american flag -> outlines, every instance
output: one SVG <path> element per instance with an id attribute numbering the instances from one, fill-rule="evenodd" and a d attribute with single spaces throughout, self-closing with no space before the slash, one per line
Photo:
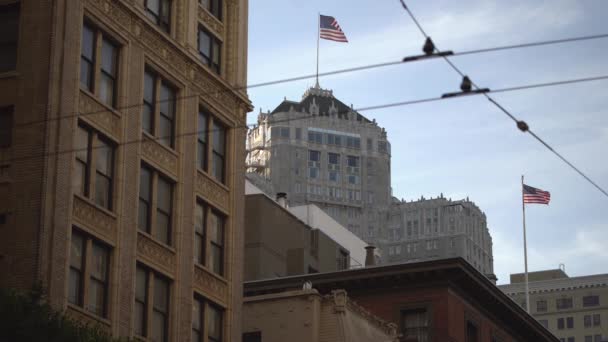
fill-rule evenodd
<path id="1" fill-rule="evenodd" d="M 549 204 L 550 198 L 550 193 L 524 184 L 523 187 L 523 197 L 524 203 L 543 204 Z"/>
<path id="2" fill-rule="evenodd" d="M 328 16 L 320 15 L 320 38 L 334 41 L 339 42 L 348 42 L 348 41 L 344 33 L 340 27 L 337 21 L 334 17 Z"/>

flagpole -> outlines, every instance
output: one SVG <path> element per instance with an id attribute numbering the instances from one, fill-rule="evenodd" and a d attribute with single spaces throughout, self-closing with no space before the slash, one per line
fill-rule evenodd
<path id="1" fill-rule="evenodd" d="M 317 46 L 316 73 L 316 87 L 319 88 L 319 82 L 318 78 L 319 72 L 319 51 L 320 31 L 320 12 L 318 12 L 318 23 L 317 28 L 318 26 L 317 42 Z"/>
<path id="2" fill-rule="evenodd" d="M 525 271 L 525 289 L 526 311 L 530 314 L 529 291 L 528 266 L 527 255 L 527 251 L 526 228 L 525 212 L 524 189 L 524 174 L 521 178 L 522 185 L 521 189 L 522 197 L 522 202 L 523 224 L 523 233 L 524 249 Z"/>

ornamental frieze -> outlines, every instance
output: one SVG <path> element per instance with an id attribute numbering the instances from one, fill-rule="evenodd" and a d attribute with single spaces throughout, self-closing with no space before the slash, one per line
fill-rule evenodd
<path id="1" fill-rule="evenodd" d="M 227 299 L 228 288 L 226 283 L 218 279 L 214 276 L 210 274 L 205 270 L 195 266 L 194 279 L 194 286 L 201 292 L 207 295 L 209 295 L 223 302 L 223 303 L 227 303 Z"/>
<path id="2" fill-rule="evenodd" d="M 165 172 L 176 177 L 178 173 L 177 169 L 178 161 L 177 156 L 173 153 L 168 150 L 157 141 L 151 138 L 147 134 L 142 134 L 143 138 L 142 145 L 141 144 L 142 151 L 142 155 L 149 161 L 158 166 Z"/>
<path id="3" fill-rule="evenodd" d="M 212 205 L 216 205 L 225 210 L 229 210 L 229 192 L 224 188 L 217 184 L 214 180 L 210 179 L 208 175 L 197 170 L 197 176 L 196 189 L 201 196 Z"/>
<path id="4" fill-rule="evenodd" d="M 198 16 L 199 20 L 203 22 L 207 28 L 208 28 L 219 36 L 225 41 L 224 32 L 224 28 L 223 23 L 218 20 L 205 9 L 201 5 L 198 8 Z"/>
<path id="5" fill-rule="evenodd" d="M 117 140 L 120 140 L 121 132 L 120 126 L 121 124 L 121 120 L 120 116 L 107 108 L 86 92 L 80 90 L 79 103 L 79 117 L 83 118 L 97 125 L 98 127 L 103 129 L 105 133 L 113 137 Z"/>
<path id="6" fill-rule="evenodd" d="M 99 235 L 104 237 L 110 241 L 115 243 L 117 234 L 117 222 L 116 218 L 105 212 L 87 201 L 82 199 L 78 196 L 74 196 L 73 205 L 73 216 L 78 225 L 93 231 Z"/>
<path id="7" fill-rule="evenodd" d="M 144 234 L 138 233 L 137 244 L 137 254 L 139 258 L 145 261 L 149 265 L 158 267 L 163 271 L 170 275 L 173 275 L 176 268 L 175 253 L 168 248 L 160 245 L 160 244 Z"/>

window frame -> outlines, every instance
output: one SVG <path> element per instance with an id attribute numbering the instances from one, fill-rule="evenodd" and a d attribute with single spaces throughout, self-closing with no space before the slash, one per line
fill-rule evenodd
<path id="1" fill-rule="evenodd" d="M 197 168 L 205 172 L 214 179 L 224 185 L 228 184 L 227 170 L 229 159 L 230 147 L 230 126 L 220 119 L 204 106 L 199 106 L 199 114 L 197 117 L 197 130 L 198 134 L 197 141 Z M 216 137 L 215 135 L 217 130 L 221 130 L 222 138 L 222 152 L 216 148 Z M 202 147 L 206 148 L 203 154 L 204 161 L 202 166 L 199 158 L 200 154 L 199 149 Z M 201 129 L 204 130 L 203 134 L 206 140 L 206 144 L 201 143 Z M 200 120 L 203 115 L 206 119 L 206 123 L 201 128 Z M 220 171 L 219 175 L 216 163 L 217 161 L 221 161 Z"/>
<path id="2" fill-rule="evenodd" d="M 71 301 L 69 297 L 71 282 L 68 280 L 68 303 L 78 307 L 97 317 L 108 319 L 110 310 L 109 309 L 110 304 L 111 290 L 109 285 L 111 281 L 112 257 L 113 248 L 108 244 L 81 229 L 76 226 L 72 226 L 70 238 L 70 261 L 68 270 L 69 278 L 74 268 L 71 263 L 72 251 L 71 247 L 73 242 L 74 236 L 78 236 L 82 240 L 81 270 L 78 270 L 79 274 L 79 291 L 76 303 Z M 105 253 L 106 262 L 105 263 L 105 279 L 97 279 L 93 273 L 93 248 L 101 248 Z M 96 312 L 90 303 L 91 285 L 92 280 L 102 284 L 103 294 L 101 313 Z"/>
<path id="3" fill-rule="evenodd" d="M 120 64 L 122 48 L 122 44 L 105 30 L 85 16 L 82 22 L 80 40 L 80 63 L 86 62 L 90 66 L 89 75 L 89 84 L 83 84 L 82 74 L 79 75 L 79 87 L 93 95 L 103 104 L 113 109 L 117 109 L 118 103 L 119 85 L 119 81 L 121 70 Z M 103 68 L 103 61 L 104 43 L 106 43 L 115 49 L 113 59 L 115 69 L 113 75 Z M 84 39 L 84 33 L 88 28 L 92 33 L 92 59 L 83 55 Z M 103 76 L 109 77 L 112 81 L 111 99 L 109 102 L 103 98 L 101 93 Z M 80 74 L 82 71 L 82 64 L 79 69 Z"/>
<path id="4" fill-rule="evenodd" d="M 224 340 L 226 319 L 225 320 L 226 309 L 220 305 L 208 299 L 199 293 L 195 292 L 193 296 L 193 304 L 198 303 L 200 309 L 199 320 L 199 325 L 200 331 L 196 331 L 199 335 L 198 342 L 221 342 Z M 211 329 L 209 321 L 210 317 L 212 316 L 210 310 L 215 310 L 219 313 L 220 323 L 219 339 L 214 338 L 209 335 L 212 329 Z M 194 316 L 192 322 L 191 332 L 194 333 Z M 190 339 L 194 342 L 194 338 Z"/>
<path id="5" fill-rule="evenodd" d="M 172 15 L 173 11 L 172 9 L 173 1 L 169 0 L 158 0 L 158 13 L 155 13 L 152 8 L 148 6 L 149 0 L 144 0 L 144 10 L 147 18 L 151 19 L 164 33 L 171 34 Z M 163 8 L 163 2 L 168 3 L 167 9 L 168 13 L 164 13 Z M 163 18 L 167 18 L 167 22 L 163 22 Z"/>
<path id="6" fill-rule="evenodd" d="M 430 304 L 419 304 L 415 305 L 402 306 L 398 310 L 397 315 L 399 318 L 399 325 L 398 327 L 399 331 L 402 335 L 402 341 L 407 341 L 407 337 L 408 337 L 405 325 L 405 318 L 404 313 L 409 312 L 413 314 L 417 312 L 424 312 L 426 317 L 426 325 L 417 326 L 409 329 L 416 329 L 417 332 L 419 328 L 427 331 L 422 333 L 426 336 L 427 340 L 431 341 L 433 337 L 433 313 Z"/>
<path id="7" fill-rule="evenodd" d="M 165 281 L 167 285 L 166 300 L 166 313 L 161 312 L 164 316 L 163 326 L 164 330 L 164 338 L 160 341 L 165 342 L 169 341 L 171 334 L 171 321 L 170 323 L 173 288 L 173 280 L 165 275 L 138 261 L 136 264 L 135 281 L 135 285 L 136 293 L 134 297 L 134 301 L 135 305 L 139 304 L 143 304 L 143 310 L 142 324 L 144 336 L 134 330 L 134 335 L 143 338 L 153 338 L 153 327 L 154 313 L 160 312 L 157 308 L 155 301 L 155 288 L 156 282 Z M 140 270 L 144 275 L 145 302 L 137 298 L 137 274 Z"/>
<path id="8" fill-rule="evenodd" d="M 222 75 L 222 57 L 223 41 L 221 40 L 214 34 L 204 26 L 199 24 L 197 36 L 197 50 L 201 58 L 201 62 L 212 70 L 216 75 Z M 205 34 L 208 37 L 209 45 L 205 47 L 209 50 L 209 57 L 203 52 L 201 44 L 201 34 Z M 216 51 L 218 56 L 216 57 Z M 217 64 L 215 61 L 217 58 Z"/>
<path id="9" fill-rule="evenodd" d="M 166 246 L 173 247 L 174 227 L 174 219 L 176 188 L 177 184 L 173 179 L 148 164 L 142 160 L 140 164 L 140 173 L 138 201 L 138 215 L 137 230 L 150 236 L 156 241 Z M 168 183 L 170 192 L 169 197 L 169 213 L 165 212 L 159 205 L 159 184 L 160 180 L 164 181 Z M 158 218 L 159 212 L 164 215 L 168 216 L 168 228 L 166 241 L 160 238 L 158 228 Z M 142 191 L 141 176 L 144 169 L 150 174 L 149 195 L 148 203 L 141 196 Z M 141 201 L 146 202 L 147 209 L 146 216 L 148 224 L 144 228 L 141 224 Z"/>
<path id="10" fill-rule="evenodd" d="M 583 307 L 595 307 L 600 305 L 600 296 L 598 295 L 585 295 L 587 296 L 583 296 L 582 301 Z"/>
<path id="11" fill-rule="evenodd" d="M 227 126 L 222 123 L 218 120 L 214 118 L 212 125 L 213 129 L 211 149 L 212 151 L 212 163 L 213 171 L 212 173 L 213 177 L 221 183 L 224 184 L 226 183 L 226 165 L 227 153 L 228 131 Z M 219 139 L 221 140 L 221 151 L 216 144 L 216 134 L 219 135 Z"/>
<path id="12" fill-rule="evenodd" d="M 118 144 L 101 132 L 97 130 L 83 121 L 79 121 L 76 126 L 76 132 L 74 138 L 74 144 L 78 143 L 76 140 L 79 130 L 83 131 L 87 134 L 86 161 L 81 159 L 78 152 L 86 148 L 78 146 L 74 152 L 74 165 L 78 164 L 84 167 L 84 178 L 81 183 L 85 190 L 81 193 L 74 190 L 72 183 L 72 192 L 81 196 L 92 202 L 97 206 L 112 212 L 114 211 L 114 203 L 116 168 L 116 157 Z M 102 173 L 98 167 L 98 157 L 102 150 L 100 143 L 106 145 L 110 151 L 110 159 L 108 169 L 109 174 Z M 97 196 L 98 176 L 104 179 L 108 182 L 107 205 L 99 202 Z M 80 168 L 74 167 L 74 171 Z"/>
<path id="13" fill-rule="evenodd" d="M 12 11 L 16 12 L 16 19 L 15 36 L 10 36 L 10 39 L 0 45 L 0 51 L 4 51 L 15 52 L 8 58 L 12 58 L 6 69 L 0 69 L 0 74 L 4 73 L 13 72 L 17 70 L 18 59 L 19 53 L 19 45 L 21 17 L 21 1 L 12 2 L 0 5 L 3 12 L 6 11 L 10 15 Z M 15 50 L 11 50 L 12 47 Z"/>
<path id="14" fill-rule="evenodd" d="M 160 144 L 170 149 L 175 151 L 176 145 L 178 106 L 179 88 L 172 82 L 165 77 L 147 63 L 144 70 L 143 83 L 143 89 L 141 123 L 142 132 L 149 134 Z M 163 103 L 168 101 L 161 99 L 163 86 L 172 91 L 173 97 L 169 104 L 172 112 L 172 118 L 162 113 Z M 151 77 L 153 82 L 152 103 L 146 97 L 146 77 Z M 162 123 L 166 121 L 170 123 L 170 137 L 162 136 Z M 150 118 L 150 122 L 146 126 L 144 111 L 151 109 Z M 150 132 L 143 127 L 149 126 Z"/>
<path id="15" fill-rule="evenodd" d="M 194 255 L 194 260 L 195 264 L 204 267 L 211 272 L 219 276 L 224 277 L 226 267 L 225 263 L 226 249 L 226 238 L 228 222 L 227 216 L 209 204 L 201 198 L 197 198 L 196 205 L 196 209 L 201 208 L 203 212 L 202 233 L 196 231 L 196 226 L 194 232 L 194 243 L 200 240 L 203 245 L 199 246 L 200 256 Z M 220 234 L 221 232 L 221 243 L 212 240 L 212 236 L 211 232 L 213 219 L 212 215 L 216 217 L 221 225 Z M 209 263 L 215 260 L 211 255 L 215 249 L 219 250 L 219 270 Z M 195 251 L 197 250 L 197 246 L 195 245 Z"/>

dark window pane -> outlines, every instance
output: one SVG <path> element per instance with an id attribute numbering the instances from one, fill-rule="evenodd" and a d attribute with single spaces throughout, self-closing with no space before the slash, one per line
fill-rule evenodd
<path id="1" fill-rule="evenodd" d="M 207 316 L 207 320 L 208 336 L 210 341 L 221 341 L 222 335 L 222 325 L 223 327 L 222 311 L 218 308 L 212 305 L 208 305 Z"/>
<path id="2" fill-rule="evenodd" d="M 172 191 L 172 184 L 166 180 L 159 176 L 158 181 L 158 191 L 157 202 L 158 208 L 167 213 L 171 213 Z"/>
<path id="3" fill-rule="evenodd" d="M 158 210 L 156 218 L 156 230 L 154 235 L 159 241 L 168 245 L 170 244 L 170 216 Z"/>
<path id="4" fill-rule="evenodd" d="M 87 60 L 83 58 L 81 58 L 80 75 L 80 79 L 81 85 L 85 87 L 87 90 L 92 91 L 93 71 L 93 64 Z"/>
<path id="5" fill-rule="evenodd" d="M 147 70 L 144 75 L 144 100 L 152 105 L 154 102 L 155 80 L 155 75 L 149 72 Z"/>
<path id="6" fill-rule="evenodd" d="M 105 317 L 105 308 L 106 288 L 104 284 L 96 280 L 92 279 L 89 284 L 88 293 L 89 297 L 88 302 L 87 309 L 98 316 Z"/>
<path id="7" fill-rule="evenodd" d="M 101 101 L 107 105 L 112 107 L 114 106 L 115 90 L 114 88 L 115 84 L 115 80 L 107 74 L 105 72 L 101 72 L 99 81 L 98 94 Z"/>
<path id="8" fill-rule="evenodd" d="M 215 178 L 221 182 L 224 182 L 224 158 L 220 155 L 219 155 L 214 152 L 213 161 L 213 170 L 214 170 L 213 174 Z"/>
<path id="9" fill-rule="evenodd" d="M 70 265 L 72 267 L 78 270 L 83 270 L 84 245 L 84 239 L 80 234 L 73 233 L 71 239 Z"/>
<path id="10" fill-rule="evenodd" d="M 203 58 L 203 60 L 205 64 L 209 64 L 209 63 L 211 59 L 211 36 L 204 30 L 199 30 L 199 51 L 201 54 Z"/>
<path id="11" fill-rule="evenodd" d="M 7 107 L 3 108 L 0 108 L 0 147 L 7 147 L 11 146 L 12 140 L 13 118 L 13 107 Z"/>
<path id="12" fill-rule="evenodd" d="M 94 61 L 95 49 L 95 33 L 93 29 L 87 25 L 83 25 L 82 38 L 81 45 L 82 43 L 81 50 L 81 55 L 86 58 L 90 61 Z"/>
<path id="13" fill-rule="evenodd" d="M 143 201 L 140 199 L 139 203 L 138 214 L 138 227 L 140 230 L 148 232 L 149 231 L 148 226 L 149 228 L 149 206 L 147 202 Z"/>
<path id="14" fill-rule="evenodd" d="M 158 16 L 160 13 L 160 1 L 162 0 L 146 0 L 146 8 L 155 15 Z"/>
<path id="15" fill-rule="evenodd" d="M 208 267 L 215 273 L 221 275 L 223 274 L 223 267 L 222 248 L 214 244 L 211 244 L 210 249 Z"/>
<path id="16" fill-rule="evenodd" d="M 144 304 L 140 302 L 136 302 L 135 305 L 134 312 L 135 316 L 134 318 L 135 330 L 135 334 L 139 335 L 140 336 L 144 336 L 145 334 L 145 306 Z"/>
<path id="17" fill-rule="evenodd" d="M 197 341 L 198 342 L 200 338 L 200 331 L 202 330 L 203 326 L 202 322 L 201 321 L 203 305 L 200 301 L 195 299 L 193 303 L 192 320 L 192 325 L 193 333 L 196 332 L 198 337 L 196 338 L 195 339 L 193 335 L 193 341 Z"/>
<path id="18" fill-rule="evenodd" d="M 165 314 L 155 311 L 153 312 L 152 333 L 152 341 L 157 342 L 162 342 L 166 341 L 166 328 L 167 322 Z"/>
<path id="19" fill-rule="evenodd" d="M 149 202 L 151 198 L 151 191 L 150 187 L 151 183 L 151 173 L 149 169 L 142 167 L 140 171 L 140 188 L 139 197 Z"/>
<path id="20" fill-rule="evenodd" d="M 160 112 L 169 118 L 173 118 L 174 114 L 175 100 L 175 91 L 163 82 L 160 88 Z"/>
<path id="21" fill-rule="evenodd" d="M 144 103 L 143 107 L 142 124 L 142 130 L 150 134 L 154 134 L 152 124 L 153 122 L 154 110 L 153 106 L 149 105 L 148 103 Z"/>
<path id="22" fill-rule="evenodd" d="M 82 127 L 78 126 L 76 132 L 75 143 L 76 157 L 85 163 L 88 163 L 89 143 L 89 132 Z"/>
<path id="23" fill-rule="evenodd" d="M 80 301 L 82 291 L 81 287 L 82 281 L 82 274 L 74 269 L 70 269 L 69 276 L 68 301 L 73 304 L 77 305 L 81 305 L 81 299 Z"/>
<path id="24" fill-rule="evenodd" d="M 136 274 L 136 289 L 135 296 L 136 300 L 138 300 L 144 302 L 146 301 L 147 285 L 147 273 L 143 268 L 139 267 L 137 267 Z"/>
<path id="25" fill-rule="evenodd" d="M 73 192 L 82 196 L 86 195 L 85 191 L 86 177 L 86 165 L 81 162 L 82 161 L 77 160 L 75 164 L 74 176 L 72 178 L 72 186 Z"/>
<path id="26" fill-rule="evenodd" d="M 213 150 L 217 152 L 218 154 L 223 155 L 225 154 L 225 127 L 221 125 L 216 122 L 214 122 L 213 129 Z"/>
<path id="27" fill-rule="evenodd" d="M 162 312 L 167 314 L 169 305 L 169 282 L 161 277 L 155 276 L 154 283 L 154 309 Z"/>
<path id="28" fill-rule="evenodd" d="M 0 36 L 0 72 L 16 70 L 19 25 L 19 3 L 15 3 L 2 6 L 0 6 L 0 32 L 2 33 Z"/>
<path id="29" fill-rule="evenodd" d="M 210 217 L 209 239 L 216 244 L 223 245 L 224 233 L 224 222 L 223 218 L 214 213 L 212 213 Z"/>
<path id="30" fill-rule="evenodd" d="M 117 73 L 117 56 L 118 50 L 116 46 L 112 43 L 106 39 L 103 39 L 102 44 L 102 54 L 101 69 L 106 72 L 109 76 L 115 77 Z"/>
<path id="31" fill-rule="evenodd" d="M 173 122 L 168 118 L 161 114 L 159 124 L 159 142 L 166 146 L 173 147 Z"/>
<path id="32" fill-rule="evenodd" d="M 91 261 L 91 276 L 105 283 L 108 279 L 109 253 L 108 249 L 94 242 L 92 246 Z"/>
<path id="33" fill-rule="evenodd" d="M 96 148 L 96 152 L 97 156 L 96 165 L 97 171 L 103 174 L 108 176 L 112 176 L 113 154 L 113 147 L 109 143 L 104 141 L 103 139 L 99 139 Z"/>

